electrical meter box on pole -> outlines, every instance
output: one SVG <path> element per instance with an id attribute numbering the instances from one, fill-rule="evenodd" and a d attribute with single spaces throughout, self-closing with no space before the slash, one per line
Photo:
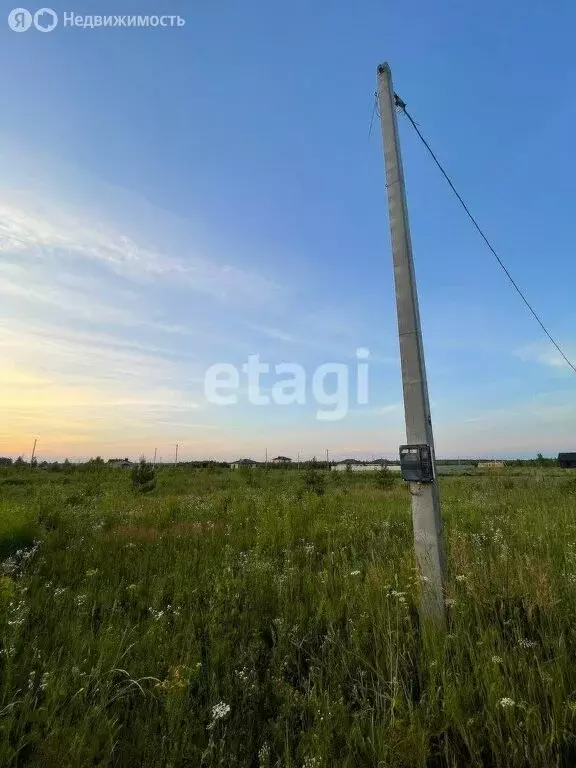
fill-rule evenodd
<path id="1" fill-rule="evenodd" d="M 406 445 L 400 446 L 400 458 L 401 472 L 403 479 L 409 482 L 430 483 L 434 481 L 434 470 L 430 448 L 426 443 L 422 445 Z"/>

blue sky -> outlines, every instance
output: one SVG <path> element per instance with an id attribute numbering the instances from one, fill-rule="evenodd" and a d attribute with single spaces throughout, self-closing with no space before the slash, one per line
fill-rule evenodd
<path id="1" fill-rule="evenodd" d="M 50 33 L 1 31 L 0 63 L 9 76 L 0 95 L 0 341 L 1 454 L 25 453 L 37 435 L 39 456 L 140 455 L 171 455 L 176 441 L 183 457 L 277 454 L 394 455 L 404 435 L 390 246 L 379 125 L 369 132 L 377 63 L 390 61 L 394 83 L 517 280 L 568 353 L 576 357 L 573 184 L 576 157 L 571 150 L 576 116 L 575 6 L 568 2 L 501 4 L 342 2 L 155 3 L 126 1 L 51 5 L 60 14 L 180 13 L 187 25 L 177 29 L 56 29 Z M 400 124 L 437 449 L 441 456 L 550 454 L 574 448 L 576 377 L 561 362 L 467 221 L 407 124 Z M 271 363 L 298 362 L 310 374 L 324 362 L 354 363 L 358 346 L 371 349 L 369 404 L 351 405 L 347 418 L 330 424 L 316 420 L 314 405 L 253 407 L 241 391 L 237 406 L 220 407 L 207 404 L 202 383 L 207 366 L 221 361 L 241 366 L 252 353 Z"/>

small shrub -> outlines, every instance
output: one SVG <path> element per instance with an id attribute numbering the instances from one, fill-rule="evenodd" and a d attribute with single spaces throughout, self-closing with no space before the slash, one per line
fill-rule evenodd
<path id="1" fill-rule="evenodd" d="M 139 463 L 132 468 L 131 477 L 133 488 L 138 491 L 144 493 L 154 490 L 156 483 L 155 471 L 153 466 L 142 457 Z"/>
<path id="2" fill-rule="evenodd" d="M 390 489 L 394 484 L 394 478 L 391 471 L 387 467 L 383 466 L 376 474 L 377 476 L 376 481 L 378 486 L 383 489 Z"/>
<path id="3" fill-rule="evenodd" d="M 309 467 L 303 475 L 303 485 L 304 489 L 312 493 L 316 493 L 318 495 L 324 495 L 326 487 L 326 481 L 324 475 L 312 467 Z"/>

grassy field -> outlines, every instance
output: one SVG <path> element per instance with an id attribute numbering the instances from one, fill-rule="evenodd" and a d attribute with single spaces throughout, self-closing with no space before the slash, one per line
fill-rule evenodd
<path id="1" fill-rule="evenodd" d="M 398 477 L 387 487 L 378 477 L 321 472 L 160 469 L 155 490 L 145 495 L 132 489 L 129 473 L 108 468 L 52 473 L 28 468 L 0 470 L 0 765 L 51 768 L 72 766 L 274 768 L 501 766 L 572 766 L 576 764 L 576 472 L 556 470 L 441 478 L 448 566 L 449 628 L 444 638 L 431 639 L 419 630 L 408 490 Z"/>

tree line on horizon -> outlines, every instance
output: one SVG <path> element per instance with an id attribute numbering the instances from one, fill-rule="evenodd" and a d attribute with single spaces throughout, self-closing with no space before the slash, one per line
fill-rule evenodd
<path id="1" fill-rule="evenodd" d="M 89 468 L 94 469 L 106 467 L 110 463 L 129 460 L 115 458 L 105 461 L 102 457 L 98 456 L 85 461 L 72 462 L 67 457 L 63 462 L 55 461 L 51 462 L 44 460 L 40 462 L 35 458 L 29 461 L 20 456 L 15 460 L 10 457 L 0 457 L 0 467 L 29 468 L 35 468 L 53 471 L 70 471 L 75 468 Z M 504 466 L 513 467 L 531 466 L 542 467 L 552 467 L 559 466 L 558 457 L 545 457 L 541 452 L 535 458 L 527 459 L 503 459 Z M 179 461 L 177 466 L 181 468 L 228 468 L 232 462 L 228 462 L 212 460 L 196 460 L 192 461 Z M 441 466 L 450 465 L 467 465 L 500 460 L 494 459 L 436 459 L 436 464 Z M 399 460 L 387 460 L 383 459 L 369 460 L 348 459 L 337 461 L 328 461 L 329 466 L 333 466 L 338 463 L 348 462 L 353 465 L 379 463 L 390 465 L 399 465 Z M 314 467 L 320 468 L 326 466 L 327 461 L 314 457 L 308 460 L 302 460 L 298 463 L 301 468 Z M 297 468 L 298 462 L 276 463 L 268 462 L 265 466 L 269 469 L 276 469 Z M 156 463 L 156 467 L 175 466 L 173 462 Z M 264 462 L 258 463 L 263 466 Z"/>

